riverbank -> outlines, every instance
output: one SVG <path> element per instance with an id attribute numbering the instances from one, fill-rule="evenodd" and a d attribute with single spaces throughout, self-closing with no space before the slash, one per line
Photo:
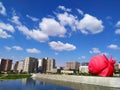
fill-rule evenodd
<path id="1" fill-rule="evenodd" d="M 28 78 L 32 76 L 29 74 L 4 74 L 0 76 L 1 81 L 2 80 L 7 79 L 15 79 Z"/>
<path id="2" fill-rule="evenodd" d="M 59 75 L 45 74 L 33 74 L 33 76 L 31 77 L 35 78 L 46 79 L 50 80 L 54 80 L 68 82 L 80 84 L 79 83 L 87 84 L 96 85 L 109 87 L 113 87 L 120 88 L 120 78 L 115 78 L 117 77 L 113 78 L 115 77 L 101 77 L 87 76 L 82 76 L 68 75 Z"/>

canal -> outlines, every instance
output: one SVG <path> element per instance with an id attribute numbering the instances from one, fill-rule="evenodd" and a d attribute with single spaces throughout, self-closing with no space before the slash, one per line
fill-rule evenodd
<path id="1" fill-rule="evenodd" d="M 43 79 L 38 79 L 26 78 L 28 79 L 24 79 L 8 80 L 0 80 L 0 90 L 120 90 L 120 88 L 115 88 L 105 87 L 92 85 L 82 84 L 71 83 L 58 81 L 49 80 L 45 79 L 47 80 Z"/>

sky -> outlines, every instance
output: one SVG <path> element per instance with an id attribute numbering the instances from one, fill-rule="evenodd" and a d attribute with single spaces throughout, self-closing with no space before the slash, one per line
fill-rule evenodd
<path id="1" fill-rule="evenodd" d="M 12 59 L 15 61 L 22 60 L 26 58 L 24 57 L 30 56 L 38 58 L 48 57 L 53 58 L 56 60 L 57 65 L 62 65 L 69 61 L 90 62 L 88 61 L 94 56 L 100 54 L 105 54 L 108 58 L 112 55 L 113 59 L 115 59 L 118 63 L 120 60 L 120 14 L 119 10 L 120 6 L 120 0 L 0 0 L 0 58 L 7 58 Z"/>

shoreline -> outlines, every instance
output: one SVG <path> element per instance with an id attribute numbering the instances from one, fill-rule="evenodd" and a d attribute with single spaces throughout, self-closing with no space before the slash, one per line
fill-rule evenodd
<path id="1" fill-rule="evenodd" d="M 27 78 L 32 76 L 29 74 L 10 74 L 4 75 L 4 73 L 1 77 L 0 75 L 0 80 L 5 80 L 18 79 Z"/>
<path id="2" fill-rule="evenodd" d="M 82 76 L 68 75 L 59 75 L 45 74 L 33 74 L 32 77 L 35 78 L 44 79 L 51 80 L 60 81 L 73 83 L 80 84 L 84 84 L 95 85 L 108 87 L 115 88 L 120 88 L 120 78 L 114 77 L 116 78 L 110 77 L 101 77 L 87 76 Z"/>

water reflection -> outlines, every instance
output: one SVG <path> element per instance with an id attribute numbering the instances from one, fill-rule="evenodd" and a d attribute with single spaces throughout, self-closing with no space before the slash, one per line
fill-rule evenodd
<path id="1" fill-rule="evenodd" d="M 104 86 L 93 85 L 83 84 L 74 83 L 59 81 L 52 80 L 44 79 L 40 79 L 36 78 L 38 79 L 33 79 L 37 81 L 42 81 L 48 83 L 50 83 L 62 86 L 67 87 L 69 87 L 73 89 L 74 90 L 120 90 L 120 88 L 104 87 Z"/>
<path id="2" fill-rule="evenodd" d="M 58 81 L 53 80 L 41 79 L 36 78 L 32 79 L 33 78 L 28 78 L 26 79 L 9 80 L 0 80 L 0 90 L 120 90 L 120 88 L 111 88 L 99 86 L 92 85 L 82 84 L 71 83 Z"/>
<path id="3" fill-rule="evenodd" d="M 23 85 L 31 85 L 35 86 L 36 85 L 40 85 L 45 86 L 46 84 L 46 82 L 35 80 L 31 78 L 25 78 L 27 79 L 23 79 L 21 80 Z"/>
<path id="4" fill-rule="evenodd" d="M 64 87 L 59 85 L 54 84 L 43 81 L 41 81 L 37 79 L 27 78 L 28 79 L 23 79 L 21 80 L 24 90 L 41 90 L 39 89 L 44 90 L 73 90 L 73 89 L 68 87 Z"/>

